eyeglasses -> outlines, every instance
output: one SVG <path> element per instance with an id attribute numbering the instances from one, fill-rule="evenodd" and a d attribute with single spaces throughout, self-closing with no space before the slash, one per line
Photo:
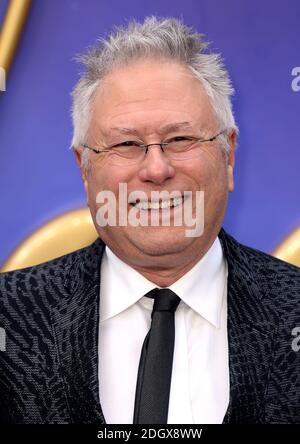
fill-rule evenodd
<path id="1" fill-rule="evenodd" d="M 185 160 L 197 157 L 201 151 L 199 149 L 202 144 L 212 142 L 227 130 L 223 130 L 211 138 L 205 139 L 201 139 L 189 136 L 177 136 L 172 138 L 165 142 L 159 143 L 144 144 L 138 141 L 129 140 L 108 147 L 104 149 L 98 149 L 82 143 L 82 147 L 89 149 L 98 155 L 102 154 L 108 156 L 109 163 L 121 166 L 125 166 L 141 162 L 148 152 L 149 147 L 154 146 L 160 146 L 162 152 L 169 158 L 175 160 Z"/>

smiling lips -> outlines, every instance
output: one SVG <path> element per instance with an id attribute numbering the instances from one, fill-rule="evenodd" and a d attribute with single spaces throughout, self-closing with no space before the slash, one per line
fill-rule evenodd
<path id="1" fill-rule="evenodd" d="M 147 200 L 142 201 L 138 200 L 135 202 L 131 202 L 131 205 L 141 210 L 148 210 L 155 209 L 153 210 L 162 209 L 173 208 L 178 206 L 182 204 L 184 198 L 185 197 L 181 196 L 180 197 L 176 197 L 169 199 L 160 199 L 159 201 Z"/>

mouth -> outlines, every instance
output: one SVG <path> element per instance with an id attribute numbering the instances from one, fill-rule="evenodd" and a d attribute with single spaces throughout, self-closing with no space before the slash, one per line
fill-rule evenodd
<path id="1" fill-rule="evenodd" d="M 140 210 L 146 211 L 151 210 L 162 210 L 175 208 L 181 205 L 183 205 L 182 204 L 184 200 L 184 195 L 168 199 L 160 199 L 155 201 L 153 200 L 142 200 L 138 199 L 134 202 L 130 202 L 130 205 Z"/>

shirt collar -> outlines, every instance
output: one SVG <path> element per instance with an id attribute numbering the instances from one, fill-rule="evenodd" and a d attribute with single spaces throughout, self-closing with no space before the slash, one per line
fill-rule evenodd
<path id="1" fill-rule="evenodd" d="M 226 295 L 227 283 L 227 266 L 219 239 L 217 238 L 205 255 L 195 264 L 193 268 L 189 271 L 177 281 L 169 287 L 173 291 L 191 308 L 217 328 L 220 327 L 222 305 L 224 296 Z"/>
<path id="2" fill-rule="evenodd" d="M 181 298 L 183 302 L 216 327 L 220 328 L 220 319 L 223 297 L 226 289 L 227 277 L 227 268 L 220 242 L 217 237 L 208 251 L 195 266 L 177 281 L 169 287 L 173 291 Z M 106 246 L 101 265 L 101 287 L 100 285 L 101 296 L 100 321 L 102 322 L 124 311 L 134 304 L 157 285 L 147 279 L 127 264 L 121 260 Z M 149 309 L 153 306 L 150 300 L 142 304 Z"/>

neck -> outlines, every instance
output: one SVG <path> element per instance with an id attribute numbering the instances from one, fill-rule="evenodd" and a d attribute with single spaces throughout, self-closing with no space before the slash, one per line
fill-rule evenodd
<path id="1" fill-rule="evenodd" d="M 199 262 L 209 249 L 211 245 L 209 245 L 206 250 L 202 250 L 200 254 L 185 262 L 181 261 L 176 267 L 174 264 L 169 264 L 165 267 L 161 266 L 147 267 L 139 266 L 135 264 L 130 264 L 133 268 L 147 279 L 152 282 L 156 285 L 160 287 L 168 287 L 177 281 L 189 271 L 193 268 L 195 264 Z"/>

